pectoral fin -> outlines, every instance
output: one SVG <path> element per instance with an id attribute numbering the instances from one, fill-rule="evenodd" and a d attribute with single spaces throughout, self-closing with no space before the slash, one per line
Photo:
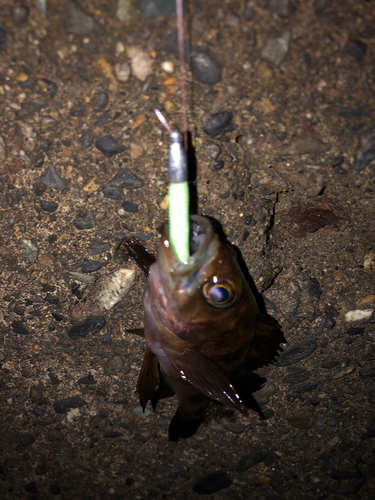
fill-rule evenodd
<path id="1" fill-rule="evenodd" d="M 140 403 L 144 411 L 146 406 L 146 405 L 153 395 L 159 383 L 159 372 L 157 358 L 147 346 L 141 369 L 137 382 L 137 391 L 140 396 Z"/>
<path id="2" fill-rule="evenodd" d="M 241 412 L 244 416 L 249 417 L 246 407 L 227 378 L 213 362 L 194 348 L 190 348 L 182 354 L 173 358 L 168 356 L 169 360 L 182 379 L 188 382 L 209 398 L 236 409 Z"/>
<path id="3" fill-rule="evenodd" d="M 246 370 L 254 370 L 260 367 L 268 364 L 275 360 L 275 358 L 279 350 L 282 350 L 279 345 L 285 342 L 284 336 L 277 324 L 271 317 L 258 313 L 257 318 L 257 322 L 254 340 L 249 352 L 249 355 L 246 362 Z"/>
<path id="4" fill-rule="evenodd" d="M 149 278 L 149 271 L 150 267 L 156 260 L 154 255 L 148 252 L 146 248 L 136 239 L 131 239 L 129 240 L 123 240 L 120 245 L 120 249 L 122 249 L 127 257 L 131 259 L 139 268 L 147 279 Z"/>

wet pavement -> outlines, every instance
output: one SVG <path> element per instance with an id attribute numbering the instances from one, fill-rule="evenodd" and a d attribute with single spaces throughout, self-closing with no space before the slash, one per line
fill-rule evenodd
<path id="1" fill-rule="evenodd" d="M 159 6 L 168 14 L 169 2 L 144 1 L 127 12 L 127 2 L 49 0 L 47 17 L 43 17 L 32 2 L 0 1 L 0 206 L 1 240 L 0 409 L 0 492 L 3 499 L 136 499 L 167 498 L 196 499 L 205 494 L 216 499 L 372 499 L 375 484 L 375 301 L 374 278 L 375 254 L 375 14 L 373 2 L 320 0 L 314 2 L 264 1 L 190 1 L 186 15 L 190 42 L 187 46 L 188 121 L 196 156 L 196 211 L 217 218 L 228 238 L 239 250 L 269 313 L 280 323 L 288 343 L 277 364 L 257 371 L 268 380 L 257 396 L 267 418 L 262 422 L 254 412 L 248 420 L 231 409 L 211 403 L 202 426 L 191 439 L 170 443 L 166 435 L 177 404 L 173 398 L 159 402 L 155 414 L 149 407 L 143 415 L 135 389 L 145 347 L 144 340 L 128 331 L 143 325 L 142 296 L 146 281 L 130 262 L 123 262 L 115 250 L 122 238 L 138 238 L 151 251 L 157 250 L 159 226 L 167 217 L 167 169 L 168 136 L 152 112 L 155 105 L 165 112 L 173 126 L 182 127 L 174 15 L 151 16 Z"/>

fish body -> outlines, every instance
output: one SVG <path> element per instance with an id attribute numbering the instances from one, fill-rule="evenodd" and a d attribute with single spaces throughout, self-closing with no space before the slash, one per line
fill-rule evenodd
<path id="1" fill-rule="evenodd" d="M 172 440 L 191 436 L 200 425 L 206 408 L 210 401 L 214 400 L 238 410 L 248 418 L 248 408 L 261 411 L 250 394 L 259 387 L 259 377 L 253 373 L 254 369 L 272 361 L 284 339 L 282 332 L 270 318 L 259 313 L 258 306 L 249 284 L 240 268 L 235 251 L 228 243 L 222 242 L 214 231 L 211 221 L 206 217 L 195 215 L 190 217 L 190 259 L 185 263 L 178 263 L 171 247 L 168 236 L 168 225 L 164 224 L 161 234 L 157 259 L 149 268 L 149 281 L 144 296 L 144 334 L 146 341 L 146 352 L 137 384 L 143 409 L 150 399 L 154 407 L 158 400 L 176 394 L 179 406 L 169 428 L 169 436 Z"/>

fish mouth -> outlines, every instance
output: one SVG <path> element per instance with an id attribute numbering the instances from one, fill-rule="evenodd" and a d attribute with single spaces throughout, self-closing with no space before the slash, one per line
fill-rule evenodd
<path id="1" fill-rule="evenodd" d="M 205 282 L 204 268 L 208 265 L 215 259 L 219 245 L 219 240 L 218 236 L 214 231 L 211 221 L 207 217 L 196 215 L 190 215 L 189 245 L 190 257 L 187 262 L 182 263 L 178 262 L 169 239 L 169 227 L 168 222 L 164 224 L 161 229 L 160 241 L 157 261 L 162 271 L 171 278 L 174 283 L 174 288 L 184 289 L 186 294 L 190 289 L 194 290 L 200 282 Z"/>

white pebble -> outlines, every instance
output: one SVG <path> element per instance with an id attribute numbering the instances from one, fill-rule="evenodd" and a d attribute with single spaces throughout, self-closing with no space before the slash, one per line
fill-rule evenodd
<path id="1" fill-rule="evenodd" d="M 145 52 L 139 47 L 135 46 L 132 46 L 127 49 L 128 56 L 131 60 L 131 64 L 132 72 L 140 81 L 145 81 L 148 76 L 152 74 L 152 60 L 149 55 Z"/>
<path id="2" fill-rule="evenodd" d="M 117 42 L 115 49 L 115 53 L 116 57 L 120 56 L 125 50 L 125 46 L 123 42 L 119 41 L 120 42 Z"/>
<path id="3" fill-rule="evenodd" d="M 98 301 L 99 307 L 104 309 L 109 310 L 124 298 L 134 283 L 135 282 L 136 272 L 135 268 L 131 268 L 127 269 L 123 268 L 117 271 L 105 279 L 102 285 L 102 289 L 98 296 Z"/>
<path id="4" fill-rule="evenodd" d="M 363 266 L 366 268 L 370 268 L 375 267 L 375 253 L 373 252 L 365 255 Z"/>
<path id="5" fill-rule="evenodd" d="M 125 82 L 129 80 L 131 72 L 131 69 L 129 65 L 125 62 L 123 63 L 117 63 L 114 67 L 115 77 L 116 75 L 117 80 L 121 82 Z"/>
<path id="6" fill-rule="evenodd" d="M 350 322 L 357 321 L 365 319 L 369 319 L 372 315 L 373 311 L 373 309 L 369 310 L 356 310 L 350 311 L 345 314 L 345 321 Z"/>
<path id="7" fill-rule="evenodd" d="M 139 416 L 145 417 L 153 413 L 152 412 L 150 409 L 147 408 L 146 407 L 144 412 L 143 409 L 144 408 L 140 407 L 140 406 L 133 409 L 133 412 Z"/>
<path id="8" fill-rule="evenodd" d="M 164 61 L 161 63 L 161 67 L 165 72 L 170 74 L 174 72 L 174 63 L 171 61 Z"/>

